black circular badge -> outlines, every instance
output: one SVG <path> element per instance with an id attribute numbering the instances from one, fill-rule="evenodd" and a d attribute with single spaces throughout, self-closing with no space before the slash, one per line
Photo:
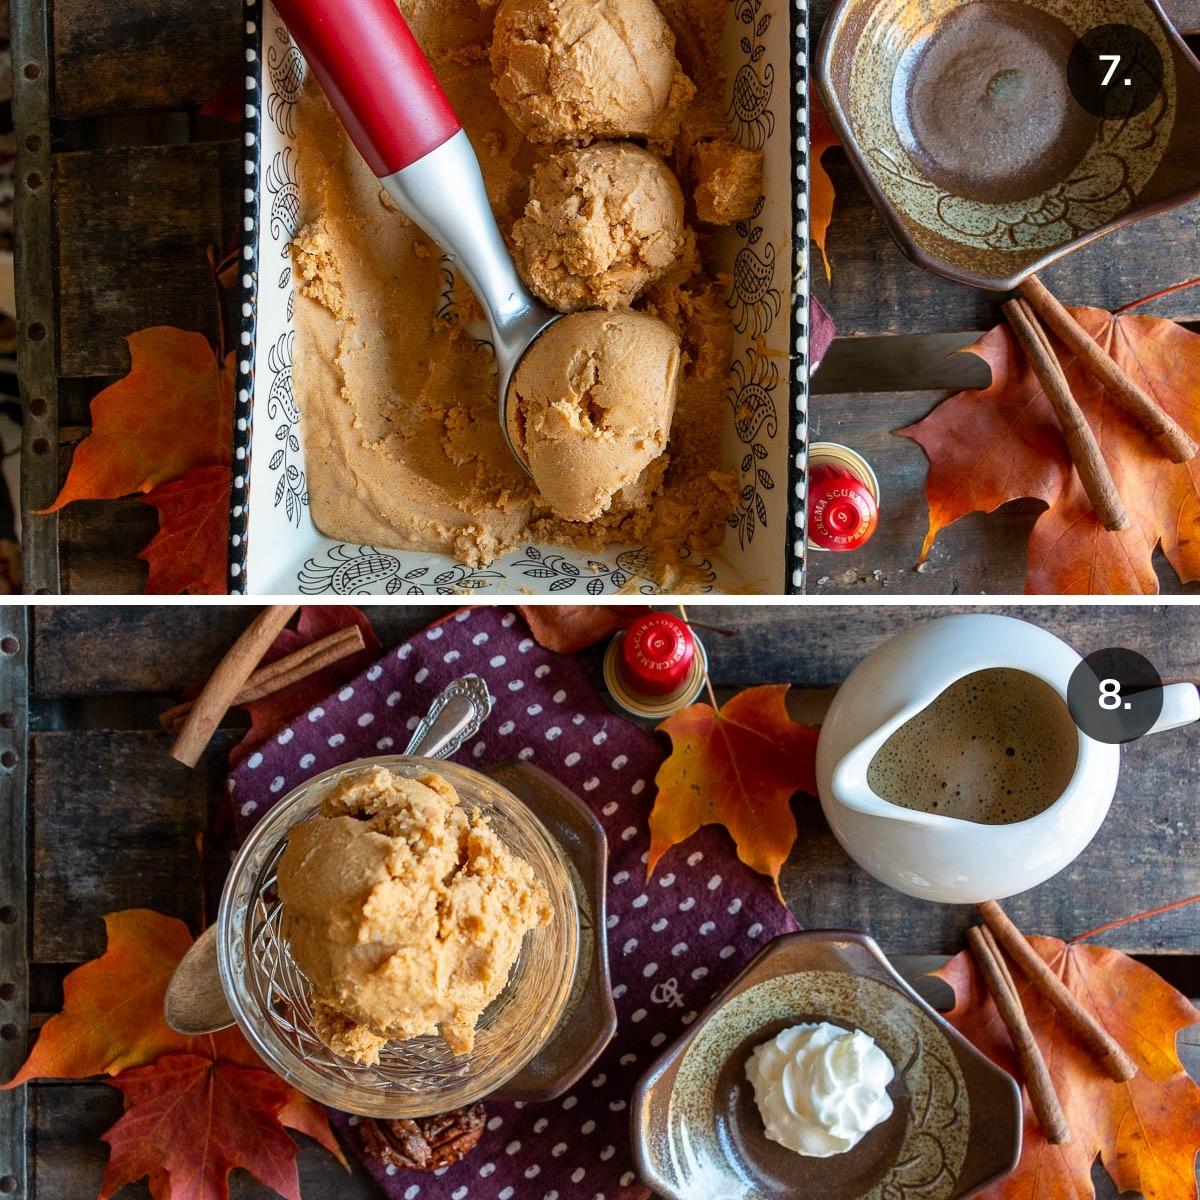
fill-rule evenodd
<path id="1" fill-rule="evenodd" d="M 1164 62 L 1154 42 L 1141 30 L 1125 24 L 1108 24 L 1092 28 L 1075 43 L 1068 60 L 1068 85 L 1076 101 L 1091 115 L 1107 120 L 1129 119 L 1143 112 L 1162 91 L 1164 76 Z"/>
<path id="2" fill-rule="evenodd" d="M 1095 740 L 1112 744 L 1123 744 L 1145 735 L 1158 719 L 1163 705 L 1162 680 L 1151 663 L 1141 655 L 1125 648 L 1108 648 L 1089 654 L 1073 671 L 1068 684 L 1068 705 L 1074 721 L 1083 732 Z"/>

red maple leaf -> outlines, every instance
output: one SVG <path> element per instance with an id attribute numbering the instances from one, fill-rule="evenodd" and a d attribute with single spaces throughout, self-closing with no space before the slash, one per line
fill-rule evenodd
<path id="1" fill-rule="evenodd" d="M 148 1176 L 151 1194 L 158 1200 L 228 1200 L 228 1173 L 240 1166 L 288 1200 L 301 1200 L 295 1160 L 297 1148 L 277 1118 L 295 1095 L 292 1088 L 268 1070 L 244 1067 L 195 1055 L 165 1055 L 148 1066 L 130 1069 L 110 1081 L 125 1095 L 126 1112 L 102 1137 L 112 1148 L 98 1200 L 106 1200 L 126 1184 Z"/>
<path id="2" fill-rule="evenodd" d="M 158 535 L 138 554 L 150 567 L 145 590 L 147 594 L 224 594 L 227 590 L 226 574 L 229 503 L 231 472 L 227 466 L 212 466 L 192 470 L 184 478 L 158 486 L 144 496 L 144 502 L 158 509 L 160 523 Z"/>

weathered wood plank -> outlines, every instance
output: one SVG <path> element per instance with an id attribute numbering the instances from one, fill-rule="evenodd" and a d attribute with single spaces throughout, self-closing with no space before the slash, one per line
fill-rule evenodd
<path id="1" fill-rule="evenodd" d="M 100 916 L 118 908 L 147 907 L 186 920 L 196 933 L 201 923 L 201 865 L 196 839 L 209 826 L 210 806 L 221 795 L 225 739 L 195 772 L 168 757 L 169 738 L 163 733 L 129 732 L 38 733 L 31 740 L 30 808 L 33 818 L 32 854 L 33 886 L 32 958 L 41 962 L 75 962 L 97 956 L 106 944 Z"/>
<path id="2" fill-rule="evenodd" d="M 54 605 L 33 611 L 33 688 L 39 699 L 141 692 L 166 695 L 203 681 L 259 606 L 166 604 L 149 606 Z M 712 676 L 718 686 L 740 686 L 778 679 L 809 687 L 837 686 L 864 655 L 888 637 L 920 621 L 948 612 L 979 610 L 969 606 L 917 605 L 688 605 L 693 620 L 736 631 L 737 637 L 706 637 Z M 1128 646 L 1151 658 L 1165 678 L 1200 678 L 1200 611 L 1188 606 L 1113 603 L 1092 606 L 1018 605 L 1001 610 L 1047 627 L 1083 652 L 1114 645 Z M 363 606 L 383 646 L 391 647 L 456 606 L 395 604 Z"/>
<path id="3" fill-rule="evenodd" d="M 58 154 L 53 161 L 58 215 L 59 369 L 64 376 L 125 374 L 129 361 L 123 336 L 149 326 L 167 324 L 205 333 L 215 343 L 218 331 L 217 299 L 205 251 L 213 245 L 219 258 L 238 236 L 241 157 L 239 144 L 234 141 Z"/>
<path id="4" fill-rule="evenodd" d="M 836 337 L 810 380 L 810 413 L 819 408 L 818 396 L 840 396 L 839 403 L 853 403 L 845 393 L 905 391 L 960 390 L 970 387 L 986 387 L 990 381 L 990 371 L 986 363 L 975 355 L 956 353 L 977 340 L 977 334 L 969 332 L 957 333 L 847 337 Z"/>
<path id="5" fill-rule="evenodd" d="M 60 537 L 60 562 L 62 586 L 65 594 L 86 595 L 135 595 L 144 592 L 148 566 L 137 556 L 152 540 L 158 528 L 158 517 L 155 510 L 137 498 L 119 500 L 75 502 L 57 515 Z"/>
<path id="6" fill-rule="evenodd" d="M 192 108 L 211 98 L 227 81 L 242 74 L 243 5 L 237 0 L 220 0 L 200 6 L 185 0 L 144 0 L 137 4 L 95 4 L 93 0 L 55 0 L 53 30 L 55 115 L 63 119 L 148 109 Z"/>
<path id="7" fill-rule="evenodd" d="M 1067 641 L 1082 654 L 1110 646 L 1124 646 L 1147 656 L 1166 679 L 1200 679 L 1200 611 L 1189 606 L 1104 604 L 1092 606 L 1048 605 L 977 606 L 969 605 L 832 605 L 808 604 L 801 606 L 687 606 L 693 620 L 736 631 L 737 637 L 705 637 L 713 680 L 720 686 L 740 687 L 767 682 L 788 682 L 797 687 L 825 689 L 838 686 L 865 655 L 892 636 L 924 621 L 955 612 L 997 611 L 1038 624 Z M 1155 746 L 1165 749 L 1169 741 L 1159 739 Z"/>
<path id="8" fill-rule="evenodd" d="M 39 699 L 134 692 L 169 695 L 204 681 L 258 608 L 256 604 L 201 606 L 184 603 L 131 606 L 95 606 L 59 605 L 36 609 L 34 623 L 34 688 Z M 400 604 L 370 607 L 372 622 L 384 643 L 394 644 L 457 606 Z"/>
<path id="9" fill-rule="evenodd" d="M 827 440 L 849 444 L 870 461 L 881 482 L 880 526 L 871 541 L 858 552 L 809 554 L 807 588 L 809 595 L 853 594 L 867 599 L 878 594 L 1018 594 L 1023 593 L 1029 531 L 1044 506 L 1038 501 L 1016 501 L 991 514 L 972 514 L 940 533 L 922 570 L 916 565 L 929 524 L 924 495 L 928 462 L 920 446 L 891 432 L 926 416 L 946 394 L 941 392 L 902 392 L 869 394 L 814 396 L 810 402 L 810 441 Z M 1163 594 L 1197 593 L 1200 585 L 1184 586 L 1160 553 L 1155 564 Z"/>
<path id="10" fill-rule="evenodd" d="M 122 1097 L 115 1088 L 95 1084 L 38 1085 L 33 1088 L 31 1133 L 37 1144 L 34 1179 L 36 1200 L 81 1200 L 98 1194 L 109 1150 L 99 1136 L 121 1116 Z M 340 1200 L 378 1200 L 382 1192 L 355 1159 L 348 1174 L 333 1157 L 303 1135 L 294 1135 L 301 1148 L 298 1163 L 302 1194 L 312 1200 L 336 1197 Z M 258 1183 L 243 1170 L 235 1170 L 230 1178 L 230 1200 L 276 1200 L 276 1193 Z M 121 1189 L 120 1200 L 145 1200 L 150 1194 L 144 1183 Z"/>

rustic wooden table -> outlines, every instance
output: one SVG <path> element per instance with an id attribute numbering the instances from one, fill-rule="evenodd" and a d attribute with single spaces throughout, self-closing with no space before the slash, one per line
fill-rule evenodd
<path id="1" fill-rule="evenodd" d="M 53 501 L 74 447 L 89 430 L 89 399 L 129 366 L 123 335 L 148 325 L 169 324 L 216 333 L 205 247 L 229 247 L 239 234 L 239 134 L 227 124 L 195 115 L 195 109 L 241 73 L 241 0 L 141 0 L 99 5 L 92 0 L 13 0 L 13 32 L 19 160 L 17 201 L 19 298 L 23 334 L 19 365 L 26 418 L 22 452 L 26 587 L 35 592 L 133 593 L 142 591 L 145 567 L 135 556 L 156 530 L 156 513 L 136 500 L 76 503 L 57 516 L 30 515 Z M 1040 505 L 1020 501 L 991 516 L 971 516 L 942 536 L 924 572 L 914 570 L 926 523 L 923 495 L 925 459 L 917 446 L 889 433 L 924 414 L 950 389 L 982 382 L 979 362 L 951 354 L 999 319 L 994 298 L 929 275 L 901 257 L 839 150 L 827 157 L 839 193 L 828 245 L 834 266 L 831 286 L 817 265 L 814 286 L 836 319 L 840 335 L 814 380 L 810 436 L 848 442 L 866 454 L 881 476 L 885 516 L 877 537 L 859 554 L 814 557 L 808 590 L 818 593 L 1015 593 L 1022 589 L 1026 535 Z M 1197 273 L 1200 204 L 1191 204 L 1106 238 L 1043 273 L 1066 302 L 1114 307 Z M 1189 321 L 1200 321 L 1200 290 L 1163 300 L 1150 311 Z M 1167 0 L 1179 28 L 1200 31 L 1200 0 Z M 811 24 L 814 45 L 830 0 L 814 0 Z M 1160 570 L 1164 592 L 1181 590 L 1165 561 Z"/>
<path id="2" fill-rule="evenodd" d="M 206 877 L 195 847 L 221 795 L 226 753 L 239 733 L 223 729 L 195 772 L 170 760 L 156 714 L 177 700 L 181 689 L 204 679 L 255 611 L 245 607 L 0 609 L 0 1081 L 13 1075 L 40 1023 L 60 1006 L 62 976 L 103 949 L 102 913 L 140 905 L 181 917 L 198 930 L 219 885 L 220 865 Z M 1128 746 L 1116 802 L 1104 827 L 1087 851 L 1057 878 L 1006 905 L 1025 930 L 1067 937 L 1117 917 L 1200 891 L 1199 769 L 1194 733 L 1183 731 Z M 708 637 L 714 682 L 723 690 L 766 681 L 791 681 L 795 715 L 818 721 L 831 693 L 860 657 L 889 635 L 947 609 L 820 606 L 803 609 L 699 606 L 692 618 L 738 631 L 735 638 Z M 911 977 L 958 948 L 972 911 L 910 900 L 874 881 L 845 858 L 812 801 L 799 800 L 800 837 L 782 882 L 787 899 L 803 926 L 867 929 Z M 40 1200 L 83 1200 L 97 1193 L 107 1151 L 97 1136 L 120 1115 L 120 1093 L 100 1083 L 46 1083 L 0 1095 L 0 1194 Z M 1122 644 L 1148 655 L 1166 678 L 1200 679 L 1200 614 L 1191 608 L 1109 607 L 1067 609 L 1025 608 L 1012 611 L 1045 625 L 1084 651 Z M 1200 993 L 1200 909 L 1190 908 L 1114 931 L 1102 940 L 1146 960 L 1192 997 Z M 360 1171 L 350 1183 L 324 1153 L 307 1145 L 301 1158 L 305 1197 L 370 1198 L 379 1193 Z M 392 646 L 446 610 L 432 607 L 378 607 L 367 610 L 384 647 Z M 237 1200 L 270 1195 L 239 1172 L 233 1189 Z M 1200 1056 L 1200 1032 L 1192 1030 L 1184 1055 Z M 590 670 L 598 669 L 600 651 L 584 655 Z"/>

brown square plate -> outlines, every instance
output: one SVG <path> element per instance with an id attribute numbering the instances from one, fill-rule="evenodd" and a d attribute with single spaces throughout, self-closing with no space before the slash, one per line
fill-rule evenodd
<path id="1" fill-rule="evenodd" d="M 961 1200 L 1013 1170 L 1020 1155 L 1022 1122 L 1020 1093 L 1014 1080 L 979 1052 L 904 982 L 868 935 L 846 931 L 810 931 L 782 936 L 770 944 L 638 1082 L 631 1113 L 635 1160 L 642 1180 L 658 1194 L 673 1200 L 790 1200 L 797 1196 L 819 1196 L 824 1200 Z M 744 1068 L 752 1049 L 790 1024 L 821 1021 L 867 1032 L 890 1058 L 897 1073 L 888 1090 L 895 1106 L 891 1116 L 846 1153 L 829 1158 L 805 1158 L 767 1139 Z"/>
<path id="2" fill-rule="evenodd" d="M 837 0 L 827 19 L 817 59 L 817 78 L 832 121 L 853 164 L 902 250 L 922 266 L 968 285 L 1005 291 L 1074 248 L 1132 221 L 1200 196 L 1200 65 L 1155 0 L 930 0 Z M 1080 104 L 1070 86 L 1068 67 L 1075 44 L 1088 35 L 1087 72 L 1094 70 L 1092 42 L 1102 27 L 1122 27 L 1113 44 L 1141 44 L 1146 62 L 1158 57 L 1160 68 L 1123 68 L 1111 85 L 1120 91 L 1126 70 L 1132 75 L 1130 93 L 1144 88 L 1144 109 L 1128 103 L 1125 116 L 1103 116 L 1112 103 Z"/>

